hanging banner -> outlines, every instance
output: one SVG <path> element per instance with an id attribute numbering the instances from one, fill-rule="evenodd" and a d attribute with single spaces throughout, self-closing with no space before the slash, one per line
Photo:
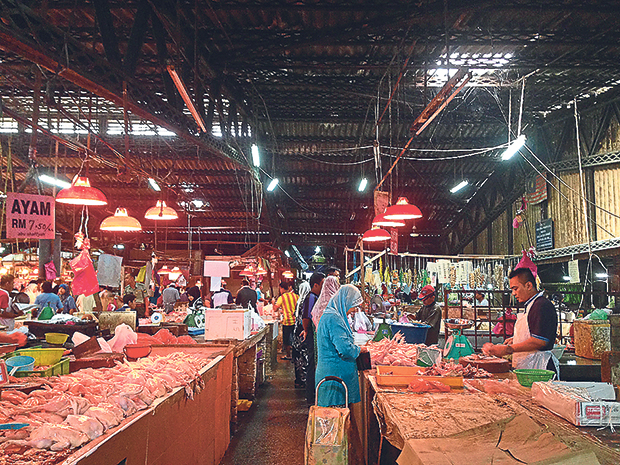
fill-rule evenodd
<path id="1" fill-rule="evenodd" d="M 390 236 L 391 234 L 390 243 L 390 254 L 395 255 L 399 254 L 398 253 L 398 230 L 395 228 L 390 228 Z"/>
<path id="2" fill-rule="evenodd" d="M 383 214 L 386 210 L 389 204 L 389 193 L 381 191 L 374 191 L 374 201 L 375 215 Z"/>
<path id="3" fill-rule="evenodd" d="M 55 239 L 55 201 L 54 197 L 19 193 L 7 193 L 6 208 L 7 232 L 7 238 L 26 239 Z"/>
<path id="4" fill-rule="evenodd" d="M 577 260 L 572 260 L 568 262 L 568 271 L 570 279 L 569 283 L 580 283 L 579 265 L 579 261 Z"/>
<path id="5" fill-rule="evenodd" d="M 530 204 L 537 204 L 542 202 L 547 199 L 547 182 L 545 177 L 538 175 L 528 180 L 527 184 L 526 201 Z"/>

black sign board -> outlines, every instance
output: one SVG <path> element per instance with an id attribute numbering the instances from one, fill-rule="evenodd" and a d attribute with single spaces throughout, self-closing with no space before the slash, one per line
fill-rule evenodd
<path id="1" fill-rule="evenodd" d="M 536 243 L 536 247 L 537 251 L 542 251 L 552 249 L 554 248 L 553 219 L 546 219 L 536 223 L 535 227 Z"/>

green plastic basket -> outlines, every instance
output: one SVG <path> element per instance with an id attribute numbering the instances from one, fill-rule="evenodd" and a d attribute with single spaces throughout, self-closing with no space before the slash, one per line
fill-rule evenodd
<path id="1" fill-rule="evenodd" d="M 514 371 L 520 384 L 525 387 L 531 387 L 534 382 L 545 382 L 550 380 L 554 378 L 556 374 L 554 371 L 539 369 L 515 369 Z"/>

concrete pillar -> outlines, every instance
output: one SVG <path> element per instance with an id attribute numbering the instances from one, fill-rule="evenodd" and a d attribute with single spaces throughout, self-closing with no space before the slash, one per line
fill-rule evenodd
<path id="1" fill-rule="evenodd" d="M 57 275 L 59 278 L 61 271 L 61 264 L 60 260 L 61 246 L 61 234 L 57 232 L 54 240 L 46 239 L 39 240 L 39 263 L 38 272 L 39 278 L 46 279 L 46 275 L 44 265 L 51 260 L 53 261 L 57 271 Z"/>

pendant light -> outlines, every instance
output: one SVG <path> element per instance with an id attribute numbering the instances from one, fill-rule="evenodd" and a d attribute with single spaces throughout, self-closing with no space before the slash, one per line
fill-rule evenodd
<path id="1" fill-rule="evenodd" d="M 256 272 L 253 265 L 251 264 L 249 264 L 245 266 L 244 270 L 242 270 L 239 274 L 242 276 L 253 276 Z"/>
<path id="2" fill-rule="evenodd" d="M 266 275 L 268 272 L 263 268 L 262 264 L 259 263 L 258 268 L 257 266 L 256 274 L 259 275 Z"/>
<path id="3" fill-rule="evenodd" d="M 179 267 L 174 267 L 170 272 L 168 275 L 169 280 L 174 281 L 175 281 L 180 277 L 182 273 Z"/>
<path id="4" fill-rule="evenodd" d="M 406 220 L 420 218 L 423 216 L 419 208 L 414 205 L 409 204 L 407 198 L 403 197 L 399 197 L 395 205 L 388 207 L 385 213 L 385 219 L 392 220 Z"/>
<path id="5" fill-rule="evenodd" d="M 290 270 L 286 270 L 282 272 L 282 277 L 286 279 L 292 279 L 294 278 L 294 274 Z"/>
<path id="6" fill-rule="evenodd" d="M 126 208 L 116 208 L 115 214 L 104 219 L 99 227 L 102 231 L 125 232 L 134 232 L 141 231 L 142 227 L 139 221 L 135 217 L 128 216 Z"/>
<path id="7" fill-rule="evenodd" d="M 383 229 L 378 228 L 374 227 L 363 234 L 362 240 L 365 242 L 373 242 L 386 241 L 391 239 L 391 236 L 389 232 Z"/>
<path id="8" fill-rule="evenodd" d="M 88 177 L 75 176 L 70 187 L 61 190 L 56 197 L 56 201 L 60 203 L 75 205 L 92 206 L 98 206 L 107 205 L 107 200 L 104 194 L 98 189 L 91 187 Z"/>
<path id="9" fill-rule="evenodd" d="M 166 265 L 164 265 L 157 273 L 161 275 L 166 274 L 170 274 L 172 270 Z"/>
<path id="10" fill-rule="evenodd" d="M 169 220 L 178 219 L 178 214 L 172 207 L 168 207 L 165 201 L 158 200 L 156 206 L 149 208 L 145 214 L 145 219 L 156 220 Z"/>
<path id="11" fill-rule="evenodd" d="M 405 222 L 402 220 L 390 220 L 385 218 L 385 213 L 378 215 L 373 219 L 372 224 L 373 226 L 386 227 L 401 227 L 405 226 Z"/>

